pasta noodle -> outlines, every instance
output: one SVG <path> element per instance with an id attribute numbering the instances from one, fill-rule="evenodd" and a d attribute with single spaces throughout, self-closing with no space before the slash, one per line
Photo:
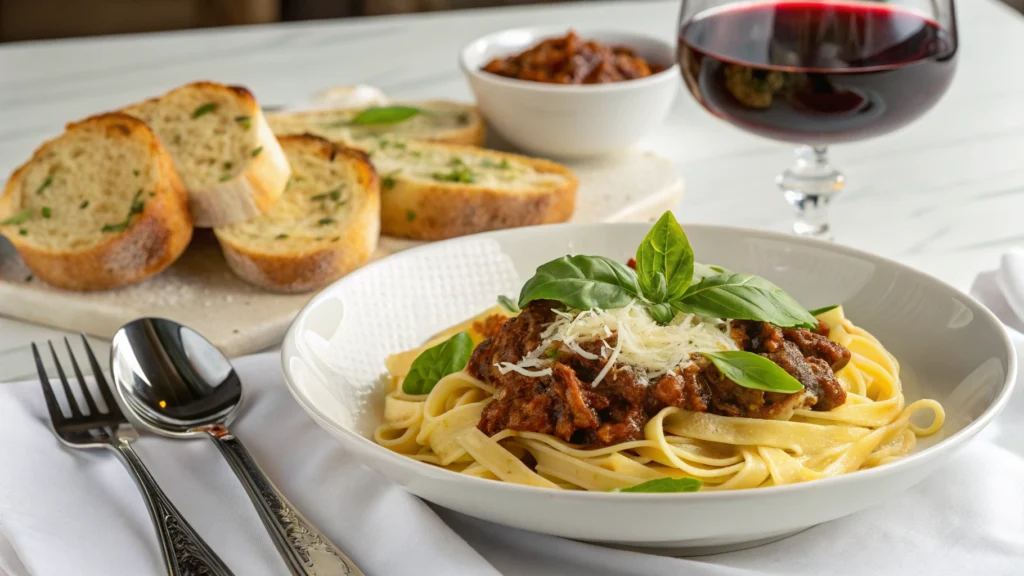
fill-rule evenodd
<path id="1" fill-rule="evenodd" d="M 456 331 L 466 329 L 477 345 L 484 337 L 470 327 L 501 309 L 492 309 L 442 334 L 417 349 L 388 357 L 391 390 L 385 398 L 384 421 L 375 432 L 376 443 L 401 454 L 466 475 L 553 489 L 611 490 L 629 487 L 661 477 L 690 477 L 703 481 L 702 490 L 729 490 L 788 484 L 829 477 L 889 463 L 910 453 L 918 437 L 936 433 L 944 423 L 944 410 L 938 402 L 924 398 L 906 405 L 901 386 L 898 361 L 871 334 L 846 320 L 841 307 L 821 314 L 818 318 L 830 327 L 829 338 L 850 350 L 852 360 L 835 375 L 847 393 L 846 403 L 830 411 L 795 410 L 789 420 L 732 417 L 667 407 L 651 417 L 643 429 L 643 438 L 589 450 L 546 434 L 505 430 L 489 437 L 476 428 L 484 407 L 493 399 L 494 389 L 463 370 L 446 376 L 426 395 L 407 395 L 400 385 L 418 354 Z M 934 414 L 929 426 L 921 427 L 911 423 L 912 415 L 927 410 Z"/>

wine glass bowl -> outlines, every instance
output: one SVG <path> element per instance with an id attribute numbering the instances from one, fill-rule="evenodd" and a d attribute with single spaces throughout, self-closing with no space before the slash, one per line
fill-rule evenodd
<path id="1" fill-rule="evenodd" d="M 708 112 L 748 132 L 775 140 L 800 144 L 795 164 L 779 176 L 777 183 L 798 214 L 794 229 L 799 234 L 830 238 L 827 204 L 844 186 L 843 176 L 828 164 L 827 146 L 883 135 L 911 123 L 930 109 L 946 91 L 955 73 L 957 38 L 953 0 L 854 1 L 834 0 L 684 0 L 680 14 L 678 60 L 687 89 Z"/>

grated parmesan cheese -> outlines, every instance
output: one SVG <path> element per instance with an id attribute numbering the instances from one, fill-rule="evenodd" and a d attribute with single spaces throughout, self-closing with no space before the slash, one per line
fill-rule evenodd
<path id="1" fill-rule="evenodd" d="M 514 364 L 507 362 L 503 362 L 497 365 L 499 372 L 503 375 L 511 371 L 514 371 L 522 375 L 530 377 L 535 377 L 550 376 L 553 372 L 550 367 L 545 368 L 540 370 L 532 371 L 524 367 L 520 364 Z"/>
<path id="2" fill-rule="evenodd" d="M 641 377 L 639 381 L 648 381 L 690 364 L 690 355 L 696 352 L 736 350 L 736 345 L 729 335 L 729 322 L 721 319 L 700 317 L 692 314 L 678 314 L 667 326 L 658 325 L 635 300 L 624 308 L 608 310 L 565 311 L 555 310 L 556 318 L 541 334 L 542 343 L 517 363 L 503 363 L 497 367 L 503 373 L 515 371 L 526 376 L 538 377 L 552 374 L 550 366 L 553 362 L 545 353 L 558 343 L 582 357 L 592 360 L 608 358 L 606 363 L 592 384 L 597 386 L 617 361 L 633 367 Z M 580 343 L 600 341 L 602 346 L 599 356 L 582 349 Z M 614 335 L 618 336 L 615 346 L 609 346 L 607 340 Z"/>

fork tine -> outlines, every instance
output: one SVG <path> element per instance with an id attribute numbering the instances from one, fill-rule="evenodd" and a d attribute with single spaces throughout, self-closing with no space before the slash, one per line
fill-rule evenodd
<path id="1" fill-rule="evenodd" d="M 102 369 L 93 352 L 84 333 L 80 335 L 89 360 L 92 371 L 107 407 L 108 412 L 117 418 L 122 419 L 123 415 L 113 395 L 112 391 L 103 374 Z"/>
<path id="2" fill-rule="evenodd" d="M 46 372 L 37 347 L 33 342 L 31 346 L 48 411 L 52 422 L 55 427 L 64 421 L 64 416 L 51 387 L 49 378 Z"/>
<path id="3" fill-rule="evenodd" d="M 82 414 L 57 356 L 54 348 L 49 340 L 48 345 L 63 388 L 71 411 L 72 418 L 80 418 Z"/>
<path id="4" fill-rule="evenodd" d="M 66 336 L 64 340 L 68 354 L 72 364 L 73 369 L 89 410 L 90 415 L 94 416 L 99 414 L 98 408 L 87 385 L 79 366 Z"/>

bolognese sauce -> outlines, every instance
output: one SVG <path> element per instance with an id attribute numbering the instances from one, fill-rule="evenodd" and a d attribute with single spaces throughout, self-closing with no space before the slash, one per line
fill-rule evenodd
<path id="1" fill-rule="evenodd" d="M 512 371 L 503 373 L 497 366 L 507 362 L 516 363 L 542 343 L 541 331 L 554 320 L 557 302 L 539 300 L 530 303 L 519 315 L 506 321 L 494 335 L 475 348 L 467 368 L 473 376 L 496 387 L 496 399 L 484 408 L 478 428 L 489 436 L 506 429 L 550 434 L 569 442 L 599 447 L 641 438 L 644 423 L 660 410 L 668 406 L 728 416 L 770 419 L 787 419 L 794 409 L 830 410 L 845 403 L 846 393 L 834 375 L 850 361 L 851 351 L 828 339 L 828 328 L 822 325 L 815 330 L 780 328 L 764 322 L 732 321 L 730 336 L 739 349 L 760 354 L 778 365 L 805 386 L 803 391 L 789 394 L 745 388 L 724 377 L 711 362 L 699 354 L 692 355 L 690 364 L 649 382 L 628 364 L 615 363 L 596 387 L 591 385 L 609 360 L 599 356 L 601 341 L 579 343 L 596 361 L 560 346 L 552 350 L 553 370 L 549 376 L 531 377 Z M 615 345 L 615 335 L 606 340 L 607 345 Z"/>
<path id="2" fill-rule="evenodd" d="M 486 72 L 514 79 L 560 84 L 596 84 L 617 82 L 642 78 L 665 70 L 664 66 L 648 62 L 628 46 L 608 46 L 593 40 L 583 40 L 571 29 L 565 37 L 546 39 L 520 54 L 491 60 L 481 69 Z"/>

